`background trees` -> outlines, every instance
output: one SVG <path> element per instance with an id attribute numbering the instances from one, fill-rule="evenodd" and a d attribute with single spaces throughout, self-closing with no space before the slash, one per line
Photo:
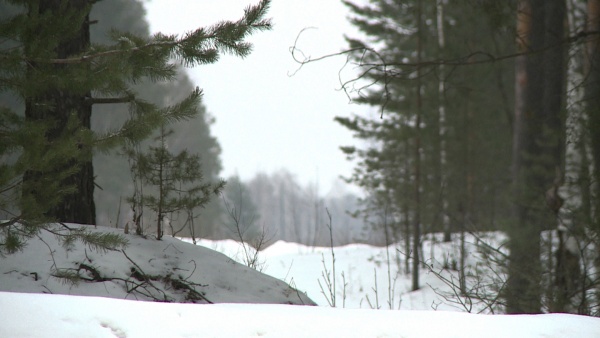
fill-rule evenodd
<path id="1" fill-rule="evenodd" d="M 368 141 L 367 149 L 354 146 L 341 148 L 347 155 L 360 161 L 350 181 L 357 183 L 371 193 L 377 207 L 390 209 L 396 234 L 407 233 L 404 224 L 411 224 L 411 233 L 445 231 L 449 240 L 450 231 L 457 231 L 466 225 L 470 229 L 490 229 L 507 218 L 505 210 L 510 159 L 510 126 L 508 100 L 512 95 L 508 89 L 507 64 L 478 64 L 468 67 L 462 65 L 477 62 L 479 50 L 509 51 L 512 41 L 510 35 L 501 28 L 505 19 L 496 17 L 497 22 L 491 22 L 493 9 L 486 9 L 481 16 L 481 8 L 458 1 L 454 6 L 418 1 L 394 3 L 376 1 L 369 5 L 359 6 L 347 1 L 348 6 L 354 14 L 351 20 L 365 35 L 364 39 L 349 38 L 351 60 L 363 70 L 357 86 L 355 102 L 383 107 L 381 118 L 356 116 L 336 118 L 338 122 L 355 133 L 358 138 Z M 438 67 L 440 63 L 431 60 L 458 60 L 454 63 Z M 414 244 L 410 255 L 417 255 L 420 246 Z M 445 37 L 442 43 L 438 37 L 442 31 Z"/>
<path id="2" fill-rule="evenodd" d="M 349 49 L 343 52 L 359 72 L 357 77 L 341 83 L 355 102 L 377 107 L 381 113 L 374 116 L 337 117 L 337 121 L 364 141 L 358 146 L 345 146 L 340 149 L 359 162 L 350 180 L 370 193 L 364 211 L 389 210 L 396 234 L 406 237 L 421 232 L 444 231 L 448 240 L 451 234 L 487 230 L 507 231 L 509 254 L 504 265 L 509 280 L 499 289 L 507 312 L 571 311 L 585 313 L 591 309 L 589 302 L 599 283 L 596 272 L 578 272 L 588 264 L 578 260 L 599 254 L 590 243 L 597 242 L 593 222 L 577 216 L 583 208 L 595 215 L 593 204 L 598 198 L 586 189 L 597 185 L 588 178 L 589 157 L 597 157 L 584 146 L 595 139 L 597 131 L 589 129 L 594 120 L 594 66 L 596 2 L 590 1 L 586 10 L 578 1 L 428 2 L 415 0 L 402 2 L 374 1 L 365 6 L 343 1 L 353 12 L 350 20 L 363 34 L 362 38 L 348 38 Z M 415 241 L 410 254 L 414 262 L 418 261 L 419 244 Z M 563 208 L 564 197 L 569 207 Z M 581 115 L 581 106 L 588 115 Z"/>
<path id="3" fill-rule="evenodd" d="M 324 196 L 317 193 L 316 184 L 300 185 L 294 175 L 284 169 L 271 174 L 260 173 L 248 180 L 242 180 L 236 176 L 229 177 L 223 195 L 229 209 L 224 221 L 228 229 L 225 238 L 238 238 L 234 215 L 237 219 L 241 229 L 244 233 L 244 240 L 251 244 L 258 237 L 265 235 L 269 245 L 278 240 L 299 243 L 310 246 L 328 246 L 330 242 L 327 213 L 329 209 L 334 224 L 333 233 L 333 245 L 343 245 L 351 243 L 368 243 L 382 246 L 385 242 L 382 231 L 365 228 L 365 220 L 352 214 L 359 208 L 359 197 L 339 187 Z"/>
<path id="4" fill-rule="evenodd" d="M 101 189 L 96 189 L 95 196 L 98 224 L 108 224 L 122 227 L 132 218 L 131 207 L 126 202 L 126 198 L 134 193 L 134 187 L 128 163 L 128 156 L 119 148 L 107 153 L 96 153 L 94 157 L 94 166 L 97 176 L 97 182 Z M 211 133 L 210 127 L 214 120 L 204 105 L 200 103 L 195 117 L 184 122 L 174 122 L 169 128 L 178 131 L 167 138 L 170 150 L 176 153 L 186 150 L 200 156 L 202 173 L 207 182 L 217 182 L 222 168 L 220 160 L 221 149 L 217 139 Z M 91 15 L 97 19 L 98 23 L 91 26 L 90 33 L 93 40 L 103 43 L 108 43 L 110 29 L 117 29 L 146 37 L 150 36 L 148 24 L 144 17 L 145 13 L 142 3 L 136 1 L 106 0 L 97 3 L 92 9 Z M 181 65 L 176 64 L 177 71 L 176 80 L 168 83 L 143 80 L 133 86 L 140 97 L 159 106 L 164 106 L 184 99 L 186 94 L 195 89 Z M 212 199 L 202 210 L 201 221 L 195 223 L 195 235 L 205 237 L 222 237 L 222 211 L 219 199 Z M 96 113 L 92 117 L 92 127 L 99 132 L 104 132 L 116 128 L 125 121 L 129 114 L 126 106 L 117 104 L 93 107 Z M 138 146 L 140 152 L 152 143 L 144 142 Z M 174 220 L 174 225 L 181 225 L 179 220 Z M 146 224 L 153 222 L 147 216 Z M 190 229 L 185 228 L 186 235 Z"/>

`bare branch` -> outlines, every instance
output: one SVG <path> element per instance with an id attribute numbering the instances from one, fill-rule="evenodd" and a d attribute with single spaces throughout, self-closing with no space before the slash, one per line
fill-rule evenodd
<path id="1" fill-rule="evenodd" d="M 526 55 L 533 55 L 543 53 L 566 44 L 578 43 L 590 37 L 598 39 L 599 31 L 581 31 L 558 42 L 536 50 L 531 50 L 498 56 L 484 51 L 476 51 L 454 59 L 436 59 L 413 62 L 387 62 L 384 57 L 373 48 L 365 46 L 348 49 L 338 52 L 323 55 L 316 57 L 307 56 L 298 46 L 300 35 L 309 29 L 315 29 L 315 27 L 308 27 L 301 30 L 289 50 L 294 61 L 300 65 L 296 70 L 287 75 L 292 77 L 301 70 L 305 65 L 343 55 L 347 56 L 345 63 L 338 73 L 340 85 L 348 98 L 352 101 L 350 93 L 355 92 L 360 96 L 361 91 L 379 83 L 378 79 L 358 88 L 354 88 L 354 84 L 375 71 L 381 73 L 383 90 L 383 103 L 381 109 L 381 118 L 390 98 L 390 93 L 388 87 L 391 79 L 403 76 L 404 72 L 400 71 L 401 68 L 416 68 L 444 66 L 460 67 L 491 63 L 509 60 Z M 351 58 L 357 51 L 363 54 L 355 64 L 356 68 L 362 68 L 361 72 L 352 79 L 344 81 L 341 77 L 341 72 L 351 62 Z M 374 63 L 365 61 L 367 55 L 375 56 L 379 61 Z"/>

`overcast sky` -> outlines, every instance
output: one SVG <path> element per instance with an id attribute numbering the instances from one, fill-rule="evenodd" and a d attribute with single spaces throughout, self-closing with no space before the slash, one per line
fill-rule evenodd
<path id="1" fill-rule="evenodd" d="M 188 71 L 193 81 L 204 90 L 204 104 L 217 121 L 212 130 L 222 146 L 223 177 L 238 173 L 242 179 L 249 179 L 258 171 L 271 173 L 284 167 L 296 175 L 301 185 L 318 180 L 321 193 L 328 193 L 336 177 L 350 175 L 352 167 L 341 152 L 338 146 L 354 144 L 351 133 L 333 121 L 334 116 L 348 116 L 353 112 L 369 111 L 368 108 L 349 103 L 346 95 L 340 89 L 338 73 L 345 63 L 345 57 L 340 57 L 308 65 L 291 76 L 298 68 L 289 51 L 302 28 L 313 27 L 300 36 L 298 47 L 313 57 L 339 51 L 346 47 L 343 34 L 357 35 L 346 19 L 348 12 L 339 0 L 273 0 L 269 14 L 274 24 L 273 30 L 256 34 L 249 39 L 254 45 L 254 52 L 244 60 L 226 55 L 216 64 L 197 67 Z M 151 0 L 144 2 L 152 32 L 181 33 L 212 24 L 224 19 L 235 20 L 242 16 L 244 8 L 259 0 Z"/>

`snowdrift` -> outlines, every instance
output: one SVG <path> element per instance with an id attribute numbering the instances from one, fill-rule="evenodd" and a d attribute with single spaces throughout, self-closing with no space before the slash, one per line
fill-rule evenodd
<path id="1" fill-rule="evenodd" d="M 282 281 L 249 268 L 218 252 L 165 236 L 162 241 L 131 235 L 125 235 L 130 244 L 122 251 L 96 251 L 77 241 L 70 249 L 62 247 L 55 235 L 43 230 L 38 237 L 31 239 L 23 251 L 2 258 L 0 269 L 0 291 L 108 297 L 122 299 L 170 302 L 219 303 L 257 303 L 311 305 L 317 305 L 303 293 L 292 288 Z M 95 227 L 89 226 L 90 231 L 123 234 L 121 230 L 99 226 Z M 80 281 L 75 283 L 55 276 L 59 274 L 80 277 Z M 79 227 L 73 224 L 69 227 Z"/>

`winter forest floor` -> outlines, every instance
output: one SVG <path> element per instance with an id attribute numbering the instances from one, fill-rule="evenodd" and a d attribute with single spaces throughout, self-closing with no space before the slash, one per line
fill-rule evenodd
<path id="1" fill-rule="evenodd" d="M 128 235 L 129 245 L 123 252 L 98 252 L 77 243 L 68 251 L 57 245 L 54 235 L 46 233 L 30 242 L 24 251 L 3 257 L 0 266 L 0 337 L 387 337 L 600 337 L 600 318 L 560 314 L 507 316 L 465 313 L 464 307 L 443 298 L 450 289 L 426 268 L 421 273 L 421 290 L 410 292 L 410 276 L 397 271 L 403 269 L 404 260 L 401 247 L 377 248 L 366 245 L 351 245 L 335 248 L 336 270 L 335 309 L 328 306 L 332 299 L 326 276 L 333 280 L 330 248 L 313 248 L 291 243 L 277 242 L 259 254 L 258 269 L 273 277 L 267 276 L 234 261 L 244 262 L 244 248 L 234 241 L 201 241 L 199 247 L 167 236 L 161 241 Z M 437 272 L 438 266 L 454 264 L 456 243 L 441 243 L 425 241 L 423 254 Z M 53 277 L 57 270 L 78 275 L 82 280 L 75 282 Z M 471 311 L 489 313 L 491 309 L 476 303 Z M 96 232 L 119 232 L 114 229 L 97 227 Z M 321 306 L 293 306 L 288 304 L 312 304 L 312 300 Z M 191 299 L 200 304 L 177 304 Z M 443 272 L 444 276 L 452 278 L 454 272 Z M 489 240 L 498 240 L 499 235 L 492 235 Z"/>

